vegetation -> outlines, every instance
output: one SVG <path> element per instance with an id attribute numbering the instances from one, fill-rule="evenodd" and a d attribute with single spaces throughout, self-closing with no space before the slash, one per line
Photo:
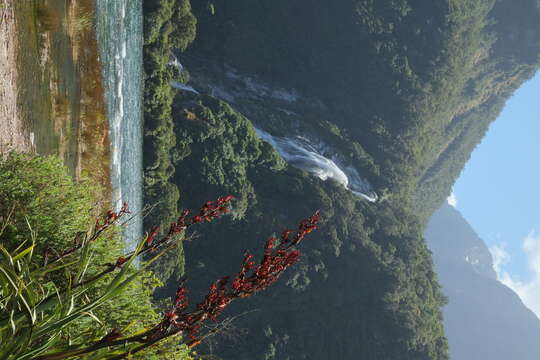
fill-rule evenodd
<path id="1" fill-rule="evenodd" d="M 321 223 L 321 232 L 306 246 L 305 257 L 300 265 L 288 273 L 283 283 L 277 285 L 271 294 L 234 307 L 234 313 L 242 313 L 254 308 L 260 311 L 237 320 L 237 326 L 248 329 L 247 334 L 240 333 L 234 345 L 229 342 L 234 333 L 213 339 L 212 348 L 221 357 L 239 359 L 261 358 L 265 353 L 271 358 L 350 358 L 359 354 L 367 359 L 417 358 L 444 359 L 447 354 L 439 310 L 444 301 L 432 270 L 429 252 L 423 242 L 420 225 L 411 212 L 398 203 L 368 204 L 353 196 L 339 184 L 329 181 L 325 182 L 288 166 L 271 146 L 257 138 L 249 120 L 224 102 L 207 96 L 180 97 L 175 105 L 175 125 L 178 142 L 175 167 L 183 170 L 175 175 L 174 180 L 179 189 L 189 188 L 202 196 L 211 197 L 225 188 L 239 199 L 232 211 L 236 216 L 226 219 L 219 227 L 209 226 L 203 232 L 211 241 L 186 244 L 189 255 L 186 259 L 189 278 L 211 279 L 234 265 L 233 246 L 251 247 L 251 236 L 284 226 L 291 218 L 296 219 L 309 208 L 318 207 L 325 216 Z M 158 295 L 171 295 L 175 290 L 174 281 L 170 281 L 166 289 Z M 305 342 L 305 336 L 326 340 L 318 344 Z M 271 336 L 265 335 L 260 323 L 271 329 Z M 192 292 L 201 294 L 206 290 L 195 285 Z M 217 250 L 221 255 L 218 259 L 210 253 Z M 189 200 L 183 200 L 184 206 L 193 206 Z M 344 326 L 343 318 L 351 319 Z M 325 327 L 316 326 L 323 320 Z M 242 199 L 248 199 L 246 208 Z M 365 278 L 374 281 L 367 284 Z M 265 216 L 272 213 L 278 216 Z"/>
<path id="2" fill-rule="evenodd" d="M 532 24 L 540 18 L 535 0 L 524 0 L 518 8 L 509 1 L 438 0 L 426 4 L 410 0 L 379 2 L 368 0 L 343 0 L 332 3 L 278 0 L 269 5 L 262 1 L 239 0 L 229 2 L 215 1 L 211 12 L 206 2 L 197 2 L 194 7 L 200 26 L 190 54 L 217 64 L 226 63 L 247 76 L 259 77 L 272 85 L 295 89 L 313 103 L 322 102 L 318 118 L 328 120 L 349 136 L 350 141 L 358 143 L 374 160 L 381 173 L 371 179 L 378 189 L 393 194 L 405 192 L 407 198 L 415 198 L 416 208 L 424 222 L 446 196 L 472 150 L 497 115 L 508 96 L 539 67 L 539 29 Z M 519 25 L 520 18 L 527 19 Z"/>
<path id="3" fill-rule="evenodd" d="M 144 95 L 144 150 L 146 155 L 144 159 L 144 186 L 145 190 L 144 201 L 149 204 L 156 204 L 156 208 L 145 220 L 145 226 L 166 225 L 174 220 L 174 216 L 177 212 L 177 205 L 179 194 L 175 186 L 171 184 L 170 180 L 175 171 L 172 161 L 172 151 L 176 142 L 174 134 L 172 118 L 172 105 L 175 91 L 171 86 L 172 80 L 186 81 L 186 74 L 180 74 L 177 69 L 169 64 L 174 49 L 184 50 L 195 37 L 195 18 L 191 13 L 190 0 L 145 0 L 143 4 L 144 10 L 144 68 L 145 72 Z M 163 260 L 156 271 L 162 279 L 167 279 L 171 275 L 171 271 L 175 272 L 177 277 L 181 277 L 183 264 L 182 247 L 178 247 L 177 254 L 168 255 L 167 266 Z M 166 197 L 161 195 L 165 193 Z"/>
<path id="4" fill-rule="evenodd" d="M 81 11 L 77 16 L 70 18 L 69 21 L 68 26 L 73 33 L 75 37 L 91 28 L 93 25 L 93 18 L 91 14 L 85 13 Z"/>
<path id="5" fill-rule="evenodd" d="M 98 48 L 95 28 L 91 26 L 94 19 L 95 0 L 81 0 L 67 2 L 44 0 L 30 0 L 28 1 L 13 1 L 14 21 L 19 29 L 16 34 L 18 47 L 17 65 L 19 96 L 18 106 L 27 126 L 28 133 L 34 133 L 33 147 L 37 153 L 45 155 L 56 154 L 63 158 L 72 175 L 77 179 L 82 169 L 86 170 L 93 182 L 100 183 L 105 190 L 101 194 L 104 203 L 110 201 L 110 195 L 109 151 L 106 109 L 104 102 L 101 71 L 102 65 L 98 56 Z M 59 21 L 61 31 L 50 31 L 45 33 L 40 20 L 41 8 L 55 14 Z"/>
<path id="6" fill-rule="evenodd" d="M 152 289 L 160 284 L 147 270 L 148 266 L 177 244 L 185 230 L 198 224 L 210 222 L 229 212 L 232 195 L 207 202 L 193 215 L 185 209 L 163 236 L 159 236 L 159 228 L 155 227 L 141 240 L 136 249 L 126 254 L 121 250 L 114 230 L 130 213 L 126 204 L 117 212 L 109 211 L 91 226 L 91 196 L 95 189 L 90 189 L 86 183 L 74 184 L 58 158 L 10 154 L 1 163 L 0 200 L 6 207 L 1 209 L 0 283 L 0 354 L 3 358 L 41 360 L 84 358 L 89 359 L 118 359 L 133 358 L 156 359 L 190 359 L 186 350 L 200 343 L 202 339 L 219 331 L 219 326 L 203 332 L 202 325 L 209 320 L 215 320 L 234 299 L 247 298 L 275 283 L 289 267 L 298 262 L 301 253 L 295 248 L 318 226 L 319 212 L 302 221 L 296 231 L 285 230 L 279 238 L 271 237 L 266 242 L 261 262 L 257 266 L 247 250 L 239 271 L 230 282 L 228 275 L 213 283 L 203 300 L 191 310 L 188 306 L 187 288 L 182 280 L 167 313 L 159 315 L 151 301 Z M 136 268 L 132 267 L 134 260 L 149 257 Z"/>
<path id="7" fill-rule="evenodd" d="M 436 0 L 427 4 L 411 0 L 378 2 L 370 0 L 308 1 L 237 0 L 192 2 L 197 21 L 197 37 L 182 59 L 202 95 L 179 94 L 164 105 L 162 114 L 172 109 L 172 121 L 163 126 L 163 136 L 147 141 L 150 163 L 164 165 L 162 193 L 170 194 L 171 206 L 194 206 L 183 194 L 186 188 L 208 199 L 226 191 L 238 199 L 233 212 L 219 227 L 211 225 L 202 232 L 211 241 L 186 244 L 186 268 L 190 278 L 211 280 L 233 265 L 232 243 L 249 248 L 252 236 L 283 226 L 291 218 L 297 218 L 314 206 L 325 214 L 319 235 L 307 246 L 305 258 L 272 293 L 231 307 L 236 314 L 255 307 L 261 311 L 236 320 L 235 326 L 206 344 L 205 351 L 227 359 L 431 359 L 448 359 L 448 350 L 442 327 L 440 309 L 444 302 L 421 231 L 427 219 L 448 195 L 452 184 L 473 150 L 512 92 L 540 67 L 540 32 L 537 26 L 540 14 L 535 0 L 523 0 L 519 9 L 509 1 Z M 333 181 L 325 182 L 287 165 L 270 145 L 257 138 L 252 124 L 281 136 L 303 135 L 320 141 L 328 155 L 356 168 L 374 187 L 382 200 L 369 205 Z M 158 295 L 171 295 L 177 290 L 174 277 Z M 161 273 L 168 275 L 179 269 L 174 263 L 162 263 Z M 145 28 L 148 38 L 157 39 L 160 31 Z M 146 176 L 154 177 L 154 168 L 147 167 Z M 195 285 L 193 291 L 202 294 L 206 290 Z"/>
<path id="8" fill-rule="evenodd" d="M 108 264 L 116 264 L 117 258 L 123 253 L 122 244 L 114 230 L 110 215 L 96 224 L 93 231 L 89 231 L 95 223 L 93 197 L 97 189 L 84 179 L 79 183 L 73 183 L 60 159 L 53 157 L 40 157 L 29 155 L 10 154 L 0 161 L 0 266 L 2 270 L 0 280 L 0 353 L 8 359 L 34 359 L 42 352 L 73 349 L 65 344 L 88 344 L 105 336 L 112 328 L 121 329 L 125 335 L 132 334 L 158 321 L 162 317 L 152 302 L 152 289 L 160 284 L 150 272 L 141 270 L 137 279 L 130 277 L 135 273 L 126 267 L 114 275 Z M 165 359 L 157 355 L 161 350 L 155 348 L 143 358 Z"/>
<path id="9" fill-rule="evenodd" d="M 45 251 L 45 246 L 54 249 L 61 249 L 69 246 L 74 234 L 82 229 L 87 229 L 93 224 L 94 218 L 92 214 L 93 205 L 92 201 L 97 189 L 84 179 L 79 183 L 74 183 L 63 167 L 61 160 L 53 157 L 38 157 L 11 153 L 6 158 L 0 161 L 0 213 L 3 220 L 3 230 L 0 235 L 0 243 L 7 249 L 13 250 L 25 241 L 30 242 L 29 234 L 34 233 L 36 245 L 35 252 L 41 256 Z"/>

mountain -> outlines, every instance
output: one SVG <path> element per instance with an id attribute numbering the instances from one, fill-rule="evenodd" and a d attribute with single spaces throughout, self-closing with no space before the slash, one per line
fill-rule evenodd
<path id="1" fill-rule="evenodd" d="M 356 195 L 336 181 L 322 179 L 287 164 L 270 144 L 259 139 L 251 121 L 225 102 L 210 96 L 192 94 L 176 101 L 177 172 L 173 181 L 181 189 L 190 189 L 184 193 L 182 205 L 193 208 L 200 199 L 212 199 L 221 194 L 232 194 L 237 198 L 232 217 L 205 226 L 200 238 L 185 245 L 187 274 L 194 282 L 190 283 L 191 293 L 195 299 L 203 294 L 211 282 L 226 274 L 234 274 L 238 269 L 243 249 L 258 250 L 269 236 L 292 226 L 318 208 L 322 214 L 321 228 L 302 244 L 302 262 L 290 270 L 280 282 L 264 293 L 231 306 L 229 315 L 258 310 L 236 320 L 237 334 L 231 338 L 216 338 L 218 342 L 213 347 L 219 356 L 226 359 L 353 359 L 359 356 L 366 359 L 445 359 L 446 341 L 443 336 L 440 309 L 443 300 L 432 269 L 432 263 L 417 220 L 407 210 L 388 201 L 371 203 Z M 169 283 L 169 294 L 175 290 L 175 281 Z"/>
<path id="2" fill-rule="evenodd" d="M 263 1 L 213 1 L 213 12 L 208 11 L 206 2 L 196 2 L 194 7 L 200 22 L 198 37 L 190 50 L 202 58 L 233 67 L 243 74 L 259 77 L 281 88 L 294 89 L 307 98 L 309 103 L 322 105 L 311 112 L 308 126 L 319 118 L 328 121 L 340 130 L 346 142 L 353 142 L 373 158 L 379 175 L 369 177 L 376 187 L 393 195 L 405 191 L 415 198 L 416 211 L 426 221 L 444 200 L 472 151 L 502 108 L 506 100 L 521 83 L 533 75 L 540 63 L 539 9 L 537 0 L 478 0 L 437 0 L 428 3 L 418 0 L 374 1 L 370 0 L 342 0 L 329 3 L 318 0 L 291 1 L 277 0 L 270 5 Z M 333 132 L 330 124 L 323 132 Z"/>
<path id="3" fill-rule="evenodd" d="M 322 216 L 321 228 L 302 246 L 303 260 L 269 291 L 232 306 L 229 315 L 258 310 L 235 320 L 236 328 L 213 338 L 203 350 L 226 359 L 384 359 L 441 360 L 449 358 L 441 311 L 444 301 L 423 234 L 425 223 L 445 198 L 471 152 L 514 90 L 540 66 L 540 12 L 537 1 L 483 0 L 391 0 L 288 1 L 238 0 L 233 1 L 145 0 L 145 201 L 158 204 L 146 221 L 147 226 L 161 224 L 163 230 L 180 207 L 195 207 L 201 202 L 231 193 L 237 199 L 232 216 L 208 225 L 197 240 L 185 244 L 185 273 L 190 277 L 193 299 L 204 292 L 212 281 L 236 271 L 244 248 L 256 251 L 268 237 L 320 209 Z M 177 278 L 184 273 L 184 255 L 180 252 L 154 269 L 168 283 L 159 296 L 173 295 Z"/>
<path id="4" fill-rule="evenodd" d="M 502 360 L 512 359 L 531 360 L 540 358 L 540 321 L 535 314 L 526 307 L 515 293 L 496 279 L 491 254 L 484 243 L 458 211 L 446 203 L 433 214 L 425 233 L 426 239 L 433 254 L 434 265 L 444 293 L 448 299 L 448 303 L 443 310 L 445 332 L 449 342 L 450 360 L 466 360 L 479 359 Z"/>

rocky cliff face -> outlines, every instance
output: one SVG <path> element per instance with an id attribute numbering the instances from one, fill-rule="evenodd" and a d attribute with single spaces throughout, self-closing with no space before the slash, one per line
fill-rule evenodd
<path id="1" fill-rule="evenodd" d="M 449 342 L 450 359 L 455 360 L 489 359 L 494 360 L 504 360 L 513 359 L 532 360 L 540 358 L 540 320 L 521 301 L 513 291 L 496 280 L 491 254 L 483 242 L 457 210 L 446 204 L 433 214 L 425 233 L 426 239 L 433 254 L 435 269 L 448 301 L 443 313 L 445 332 Z"/>

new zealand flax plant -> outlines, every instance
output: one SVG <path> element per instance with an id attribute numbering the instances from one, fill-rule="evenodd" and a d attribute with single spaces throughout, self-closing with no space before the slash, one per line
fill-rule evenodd
<path id="1" fill-rule="evenodd" d="M 232 300 L 248 297 L 274 283 L 287 268 L 297 262 L 300 255 L 296 247 L 310 232 L 317 228 L 319 212 L 301 222 L 296 231 L 284 230 L 279 240 L 273 237 L 267 240 L 261 261 L 256 265 L 251 254 L 246 251 L 240 270 L 232 280 L 226 276 L 212 284 L 206 297 L 195 307 L 188 310 L 187 290 L 182 281 L 171 306 L 163 315 L 161 319 L 137 332 L 124 335 L 125 329 L 111 328 L 105 336 L 93 339 L 71 338 L 67 330 L 83 317 L 94 316 L 92 312 L 110 300 L 122 297 L 129 285 L 166 252 L 176 246 L 177 242 L 189 227 L 211 221 L 229 212 L 232 195 L 206 202 L 194 216 L 186 209 L 162 236 L 156 227 L 145 235 L 134 250 L 118 257 L 114 262 L 103 264 L 100 271 L 88 272 L 92 262 L 97 260 L 92 257 L 95 243 L 130 214 L 126 203 L 118 212 L 110 211 L 96 221 L 91 232 L 78 232 L 75 236 L 72 246 L 61 251 L 45 248 L 37 266 L 34 260 L 36 253 L 36 235 L 28 221 L 29 239 L 10 251 L 0 243 L 0 359 L 29 359 L 33 360 L 66 359 L 120 359 L 131 358 L 159 343 L 177 336 L 176 343 L 194 347 L 209 334 L 198 334 L 204 321 L 215 320 Z M 10 215 L 3 220 L 2 232 L 9 226 Z M 136 260 L 140 260 L 139 266 L 134 265 Z M 61 277 L 62 281 L 51 281 Z"/>

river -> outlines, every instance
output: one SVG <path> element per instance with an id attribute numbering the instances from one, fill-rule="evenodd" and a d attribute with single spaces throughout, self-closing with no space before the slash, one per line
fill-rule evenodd
<path id="1" fill-rule="evenodd" d="M 123 232 L 127 249 L 132 249 L 142 235 L 142 218 L 140 214 L 142 207 L 142 102 L 143 78 L 142 53 L 143 42 L 142 9 L 142 0 L 97 0 L 96 7 L 97 29 L 100 59 L 103 67 L 103 73 L 111 142 L 111 174 L 113 193 L 113 203 L 117 211 L 123 202 L 127 202 L 133 214 L 138 214 L 125 227 Z"/>

